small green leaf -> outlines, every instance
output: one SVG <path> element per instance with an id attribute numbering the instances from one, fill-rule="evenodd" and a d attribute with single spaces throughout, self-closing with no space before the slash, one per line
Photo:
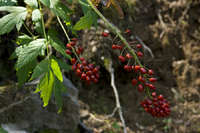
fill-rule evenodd
<path id="1" fill-rule="evenodd" d="M 11 13 L 5 16 L 0 19 L 0 35 L 7 33 L 9 33 L 15 26 L 15 24 L 18 31 L 19 31 L 22 25 L 24 20 L 25 20 L 27 13 L 26 8 L 22 7 L 2 6 L 4 7 L 0 7 L 0 11 L 6 11 L 11 12 Z"/>
<path id="2" fill-rule="evenodd" d="M 24 0 L 25 3 L 34 8 L 38 8 L 38 4 L 37 0 Z"/>
<path id="3" fill-rule="evenodd" d="M 17 70 L 16 74 L 17 74 L 19 86 L 23 85 L 28 79 L 30 75 L 30 74 L 32 71 L 32 70 L 35 66 L 37 62 L 36 61 L 35 59 L 34 61 L 33 61 L 19 69 L 20 70 Z"/>
<path id="4" fill-rule="evenodd" d="M 66 89 L 65 88 L 65 87 L 62 82 L 60 82 L 57 78 L 55 79 L 54 88 L 55 100 L 58 107 L 59 108 L 58 112 L 59 114 L 62 110 L 63 103 L 62 98 L 62 90 Z"/>
<path id="5" fill-rule="evenodd" d="M 80 30 L 89 28 L 93 25 L 91 24 L 95 24 L 93 23 L 95 22 L 97 18 L 94 17 L 94 15 L 93 11 L 88 11 L 86 15 L 80 18 L 80 20 L 75 24 L 74 29 L 76 30 Z"/>
<path id="6" fill-rule="evenodd" d="M 57 61 L 53 59 L 51 59 L 51 67 L 54 74 L 62 83 L 63 81 L 62 72 L 61 71 Z"/>
<path id="7" fill-rule="evenodd" d="M 54 76 L 51 70 L 48 71 L 50 72 L 48 72 L 42 77 L 38 86 L 36 90 L 36 92 L 40 92 L 38 91 L 42 92 L 40 93 L 40 97 L 42 98 L 44 105 L 43 105 L 44 107 L 47 106 L 51 97 L 53 88 L 54 81 L 54 79 L 55 81 Z"/>
<path id="8" fill-rule="evenodd" d="M 50 45 L 53 47 L 65 57 L 69 59 L 71 59 L 71 55 L 70 57 L 69 55 L 65 53 L 65 49 L 64 45 L 62 41 L 60 41 L 60 39 L 56 37 L 57 35 L 56 31 L 52 30 L 49 30 L 48 35 L 49 35 Z"/>
<path id="9" fill-rule="evenodd" d="M 0 133 L 9 133 L 7 131 L 0 127 Z"/>
<path id="10" fill-rule="evenodd" d="M 25 34 L 24 35 L 18 36 L 17 40 L 16 41 L 17 44 L 22 45 L 30 43 L 30 42 L 34 40 L 29 36 Z"/>
<path id="11" fill-rule="evenodd" d="M 16 64 L 16 68 L 20 69 L 22 67 L 32 61 L 40 54 L 41 50 L 45 48 L 45 39 L 38 39 L 36 40 L 35 40 L 31 42 L 27 45 L 19 46 L 21 47 L 16 48 L 16 54 L 18 57 L 17 63 Z"/>
<path id="12" fill-rule="evenodd" d="M 41 14 L 39 9 L 35 9 L 34 11 L 33 9 L 32 16 L 32 20 L 33 22 L 37 22 L 41 20 Z"/>
<path id="13" fill-rule="evenodd" d="M 0 0 L 0 7 L 3 6 L 11 6 L 16 5 L 17 1 L 15 0 Z"/>
<path id="14" fill-rule="evenodd" d="M 33 71 L 33 72 L 32 76 L 30 80 L 32 80 L 39 77 L 39 76 L 48 72 L 49 70 L 49 60 L 46 59 L 46 60 L 41 61 L 35 68 Z"/>

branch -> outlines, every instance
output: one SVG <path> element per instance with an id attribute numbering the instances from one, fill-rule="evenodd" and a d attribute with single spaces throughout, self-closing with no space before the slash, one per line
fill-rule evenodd
<path id="1" fill-rule="evenodd" d="M 110 60 L 109 66 L 109 70 L 111 78 L 111 85 L 113 89 L 116 101 L 116 107 L 118 110 L 119 115 L 124 129 L 124 133 L 127 133 L 126 125 L 125 122 L 122 111 L 120 103 L 119 98 L 118 92 L 115 84 L 114 69 L 112 66 L 112 61 Z"/>

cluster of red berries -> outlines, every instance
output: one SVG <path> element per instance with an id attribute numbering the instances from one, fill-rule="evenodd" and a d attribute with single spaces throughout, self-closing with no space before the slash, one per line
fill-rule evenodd
<path id="1" fill-rule="evenodd" d="M 157 117 L 165 117 L 169 116 L 170 112 L 171 112 L 170 109 L 168 101 L 161 95 L 158 95 L 158 97 L 154 91 L 152 94 L 152 98 L 150 99 L 145 99 L 145 100 L 141 102 L 141 106 L 143 107 L 145 111 L 151 114 L 152 116 Z"/>
<path id="2" fill-rule="evenodd" d="M 72 66 L 72 70 L 74 70 L 77 76 L 80 76 L 81 80 L 83 80 L 87 82 L 89 85 L 92 82 L 97 83 L 99 79 L 99 67 L 95 67 L 94 64 L 90 64 L 84 59 L 86 58 L 80 57 L 80 53 L 81 55 L 83 51 L 83 48 L 81 47 L 77 47 L 75 46 L 78 40 L 76 38 L 72 38 L 72 41 L 67 44 L 66 45 L 66 49 L 67 47 L 66 52 L 67 54 L 72 55 L 72 54 L 74 50 L 76 55 L 75 57 L 77 58 L 72 58 L 71 60 Z"/>
<path id="3" fill-rule="evenodd" d="M 125 53 L 126 47 L 122 46 L 124 45 L 112 44 L 112 49 L 115 50 L 120 50 L 121 52 L 121 53 L 118 57 L 119 61 L 120 61 L 123 63 L 128 62 L 128 64 L 124 65 L 124 70 L 128 72 L 134 72 L 137 76 L 137 77 L 132 79 L 132 81 L 131 81 L 133 86 L 137 86 L 137 90 L 140 92 L 144 92 L 151 98 L 146 100 L 144 100 L 141 104 L 143 108 L 144 106 L 144 110 L 149 113 L 153 116 L 160 117 L 165 117 L 169 115 L 170 113 L 169 103 L 164 99 L 162 95 L 156 96 L 156 93 L 154 92 L 156 88 L 153 84 L 153 83 L 157 81 L 157 78 L 151 76 L 154 75 L 154 71 L 150 69 L 149 70 L 145 68 L 141 65 L 129 65 L 130 60 L 135 58 L 128 52 Z M 129 42 L 130 47 L 137 50 L 136 54 L 137 54 L 138 57 L 142 57 L 143 55 L 143 53 L 141 51 L 142 45 L 135 42 Z M 132 34 L 131 33 L 131 30 L 127 29 L 124 33 L 128 35 Z M 102 34 L 103 37 L 108 37 L 108 33 L 107 35 L 104 31 Z M 150 91 L 153 91 L 152 96 L 149 95 Z M 153 96 L 153 100 L 149 100 L 152 98 Z"/>

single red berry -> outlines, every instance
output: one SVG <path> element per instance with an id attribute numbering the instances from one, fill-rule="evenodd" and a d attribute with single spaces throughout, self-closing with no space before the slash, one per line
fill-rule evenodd
<path id="1" fill-rule="evenodd" d="M 82 47 L 78 47 L 78 51 L 79 49 L 80 53 L 84 53 L 83 52 L 84 49 Z"/>
<path id="2" fill-rule="evenodd" d="M 76 59 L 74 58 L 72 58 L 71 61 L 72 64 L 75 64 L 76 63 Z"/>
<path id="3" fill-rule="evenodd" d="M 148 69 L 148 74 L 151 75 L 155 74 L 154 73 L 154 72 L 151 68 L 149 71 Z"/>
<path id="4" fill-rule="evenodd" d="M 88 76 L 86 76 L 86 80 L 89 81 L 90 81 L 90 77 Z"/>
<path id="5" fill-rule="evenodd" d="M 152 92 L 152 96 L 155 97 L 156 97 L 156 92 Z"/>
<path id="6" fill-rule="evenodd" d="M 112 47 L 112 49 L 117 49 L 117 45 L 113 44 Z"/>
<path id="7" fill-rule="evenodd" d="M 156 89 L 154 85 L 150 84 L 149 83 L 148 87 L 153 90 L 155 90 Z"/>
<path id="8" fill-rule="evenodd" d="M 141 67 L 139 65 L 135 65 L 137 66 L 134 66 L 134 69 L 135 71 L 140 70 Z"/>
<path id="9" fill-rule="evenodd" d="M 124 70 L 129 71 L 131 71 L 131 66 L 127 65 L 124 65 Z"/>
<path id="10" fill-rule="evenodd" d="M 85 80 L 87 75 L 84 73 L 81 74 L 81 79 Z"/>
<path id="11" fill-rule="evenodd" d="M 140 84 L 138 86 L 138 90 L 139 92 L 143 92 L 144 91 L 144 87 Z"/>
<path id="12" fill-rule="evenodd" d="M 138 81 L 143 82 L 145 82 L 144 78 L 141 76 L 139 76 L 138 79 Z"/>
<path id="13" fill-rule="evenodd" d="M 83 61 L 86 59 L 84 57 L 80 57 L 80 60 Z"/>
<path id="14" fill-rule="evenodd" d="M 121 62 L 125 62 L 126 60 L 124 56 L 120 55 L 119 57 L 118 55 L 118 58 Z"/>
<path id="15" fill-rule="evenodd" d="M 145 68 L 140 68 L 140 72 L 143 74 L 146 74 L 147 72 Z"/>
<path id="16" fill-rule="evenodd" d="M 122 50 L 122 46 L 118 45 L 117 44 L 117 49 Z"/>
<path id="17" fill-rule="evenodd" d="M 85 60 L 82 61 L 83 66 L 86 66 L 87 65 L 87 61 Z"/>
<path id="18" fill-rule="evenodd" d="M 76 38 L 72 38 L 71 40 L 76 42 L 77 41 L 79 40 Z"/>
<path id="19" fill-rule="evenodd" d="M 137 83 L 137 80 L 136 79 L 132 79 L 132 84 L 134 87 Z"/>
<path id="20" fill-rule="evenodd" d="M 136 47 L 138 48 L 142 48 L 142 45 L 141 44 L 137 44 Z"/>
<path id="21" fill-rule="evenodd" d="M 159 95 L 158 98 L 159 100 L 163 100 L 164 99 L 163 95 Z"/>
<path id="22" fill-rule="evenodd" d="M 71 55 L 73 53 L 68 49 L 64 52 L 66 52 L 66 54 Z"/>
<path id="23" fill-rule="evenodd" d="M 106 32 L 102 32 L 102 36 L 104 37 L 108 37 L 109 35 L 110 34 Z"/>
<path id="24" fill-rule="evenodd" d="M 66 44 L 66 48 L 70 49 L 71 51 L 71 45 L 72 44 L 68 43 Z"/>
<path id="25" fill-rule="evenodd" d="M 77 68 L 77 66 L 76 65 L 72 65 L 72 70 L 76 70 Z"/>
<path id="26" fill-rule="evenodd" d="M 130 34 L 131 32 L 131 30 L 130 29 L 126 29 L 125 32 L 126 34 Z"/>
<path id="27" fill-rule="evenodd" d="M 155 78 L 149 78 L 149 81 L 152 82 L 156 82 L 158 80 Z"/>
<path id="28" fill-rule="evenodd" d="M 142 55 L 144 54 L 140 51 L 136 53 L 138 54 L 137 55 L 140 57 L 144 56 Z"/>
<path id="29" fill-rule="evenodd" d="M 75 46 L 76 44 L 76 42 L 75 41 L 71 41 L 70 44 L 71 46 Z"/>
<path id="30" fill-rule="evenodd" d="M 81 70 L 79 69 L 77 69 L 76 72 L 77 75 L 81 75 Z"/>
<path id="31" fill-rule="evenodd" d="M 98 67 L 96 67 L 93 69 L 93 73 L 97 73 L 99 71 Z"/>
<path id="32" fill-rule="evenodd" d="M 133 57 L 128 53 L 127 52 L 126 57 L 127 59 L 131 59 Z"/>

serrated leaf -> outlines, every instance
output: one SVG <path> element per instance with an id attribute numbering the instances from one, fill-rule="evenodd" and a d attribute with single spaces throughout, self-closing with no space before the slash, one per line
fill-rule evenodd
<path id="1" fill-rule="evenodd" d="M 54 79 L 55 81 L 54 76 L 51 70 L 49 70 L 49 72 L 44 75 L 41 79 L 39 84 L 36 90 L 38 93 L 40 90 L 40 97 L 42 98 L 44 105 L 43 105 L 44 107 L 47 106 L 51 97 L 53 88 L 54 81 Z"/>
<path id="2" fill-rule="evenodd" d="M 38 7 L 38 3 L 37 0 L 24 0 L 25 3 L 34 8 L 37 8 Z"/>
<path id="3" fill-rule="evenodd" d="M 19 69 L 19 71 L 18 69 L 16 73 L 18 80 L 19 86 L 23 85 L 28 79 L 30 76 L 30 72 L 31 74 L 32 70 L 35 66 L 37 62 L 36 61 L 35 59 L 34 61 L 33 61 Z"/>
<path id="4" fill-rule="evenodd" d="M 16 4 L 18 2 L 15 0 L 0 0 L 0 7 L 3 6 L 12 6 Z"/>
<path id="5" fill-rule="evenodd" d="M 37 22 L 41 20 L 41 14 L 39 9 L 35 9 L 34 11 L 33 9 L 32 16 L 32 20 L 33 22 Z"/>
<path id="6" fill-rule="evenodd" d="M 16 49 L 16 53 L 18 57 L 17 63 L 16 64 L 16 68 L 20 69 L 22 67 L 32 61 L 40 54 L 41 50 L 45 48 L 45 39 L 38 39 L 36 40 L 35 40 L 31 42 L 27 45 L 21 46 L 17 48 Z"/>
<path id="7" fill-rule="evenodd" d="M 60 41 L 60 39 L 55 36 L 57 36 L 56 31 L 52 30 L 49 30 L 48 34 L 50 42 L 50 45 L 53 47 L 65 57 L 69 59 L 71 59 L 71 55 L 70 57 L 69 55 L 65 53 L 65 49 L 64 45 L 62 41 Z"/>
<path id="8" fill-rule="evenodd" d="M 56 77 L 55 81 L 54 86 L 53 90 L 54 89 L 55 100 L 58 107 L 59 108 L 58 112 L 59 114 L 62 110 L 63 103 L 62 98 L 62 90 L 66 87 L 61 83 L 63 82 L 60 82 Z"/>
<path id="9" fill-rule="evenodd" d="M 0 11 L 6 11 L 11 12 L 11 13 L 5 16 L 0 19 L 0 35 L 7 33 L 9 33 L 15 26 L 15 24 L 18 31 L 19 31 L 22 25 L 24 20 L 25 20 L 27 13 L 26 8 L 22 7 L 16 7 L 12 6 L 14 7 L 8 6 L 2 6 L 4 7 L 0 7 Z"/>
<path id="10" fill-rule="evenodd" d="M 76 30 L 80 30 L 90 28 L 92 25 L 92 23 L 93 25 L 96 20 L 95 16 L 94 18 L 94 13 L 92 11 L 88 11 L 86 15 L 80 18 L 80 20 L 75 24 L 74 29 Z"/>
<path id="11" fill-rule="evenodd" d="M 18 36 L 17 41 L 16 39 L 17 44 L 22 45 L 30 43 L 33 39 L 29 36 L 25 34 L 24 35 Z"/>
<path id="12" fill-rule="evenodd" d="M 62 83 L 63 80 L 62 73 L 59 66 L 57 61 L 53 59 L 51 59 L 51 67 L 54 74 Z"/>
<path id="13" fill-rule="evenodd" d="M 42 61 L 37 65 L 33 71 L 33 73 L 30 80 L 32 80 L 39 77 L 39 76 L 48 72 L 49 70 L 49 60 L 44 60 Z"/>

